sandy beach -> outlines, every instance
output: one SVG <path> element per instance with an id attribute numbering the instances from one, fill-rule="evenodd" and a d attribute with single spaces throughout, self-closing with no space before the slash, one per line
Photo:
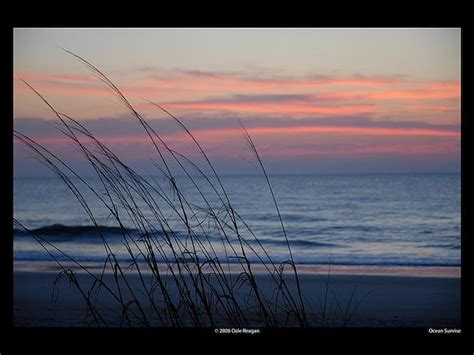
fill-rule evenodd
<path id="1" fill-rule="evenodd" d="M 307 305 L 307 310 L 313 326 L 386 327 L 460 327 L 460 279 L 454 272 L 445 272 L 442 277 L 424 276 L 410 276 L 394 272 L 388 273 L 386 269 L 379 272 L 351 273 L 332 272 L 328 279 L 327 273 L 304 273 L 300 275 L 303 294 Z M 90 319 L 86 320 L 86 310 L 85 303 L 78 292 L 73 289 L 65 278 L 59 283 L 56 301 L 53 307 L 53 286 L 57 273 L 49 271 L 20 271 L 16 270 L 14 274 L 14 324 L 21 327 L 40 326 L 68 327 L 87 326 Z M 104 305 L 102 309 L 103 315 L 112 326 L 119 326 L 120 309 L 105 295 L 101 293 L 98 301 Z M 271 292 L 267 287 L 269 276 L 257 275 L 257 280 L 265 292 Z M 139 278 L 131 273 L 128 277 L 131 284 L 139 287 Z M 346 310 L 353 315 L 343 324 L 341 319 Z M 87 275 L 78 274 L 78 280 L 87 283 Z M 112 282 L 112 275 L 105 277 Z M 326 287 L 328 280 L 330 287 Z M 290 287 L 292 282 L 289 278 Z"/>

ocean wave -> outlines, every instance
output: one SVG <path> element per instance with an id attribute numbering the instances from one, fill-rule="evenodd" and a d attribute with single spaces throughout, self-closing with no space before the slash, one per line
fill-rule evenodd
<path id="1" fill-rule="evenodd" d="M 134 237 L 138 242 L 143 235 L 138 230 L 130 228 L 123 229 L 119 227 L 107 226 L 95 226 L 91 225 L 83 226 L 67 226 L 60 224 L 55 224 L 30 230 L 34 235 L 38 235 L 52 242 L 72 242 L 81 241 L 94 242 L 101 235 L 118 239 L 124 235 Z M 260 243 L 264 246 L 281 246 L 286 247 L 287 243 L 280 230 L 275 238 L 258 238 L 258 241 L 254 238 L 244 238 L 246 242 L 252 245 L 257 245 Z M 296 247 L 309 247 L 313 248 L 322 247 L 343 247 L 337 244 L 297 238 L 298 239 L 290 239 L 290 245 Z M 222 237 L 216 233 L 211 235 L 195 235 L 194 237 L 202 240 L 207 239 L 215 242 L 221 241 Z M 168 234 L 181 240 L 188 239 L 189 235 L 184 231 L 167 231 Z M 18 237 L 25 237 L 30 236 L 30 232 L 18 229 L 14 229 L 14 235 Z M 155 236 L 165 236 L 165 231 L 155 231 L 148 234 Z M 231 239 L 232 242 L 238 243 L 238 239 Z"/>
<path id="2" fill-rule="evenodd" d="M 283 216 L 284 220 L 288 223 L 299 222 L 307 223 L 306 222 L 310 223 L 319 222 L 324 222 L 328 221 L 328 220 L 324 218 L 305 216 L 306 215 L 290 214 L 286 214 Z M 259 215 L 252 215 L 251 219 L 255 221 L 279 221 L 278 215 L 276 214 L 261 214 Z"/>
<path id="3" fill-rule="evenodd" d="M 60 224 L 54 224 L 46 226 L 33 229 L 30 229 L 32 233 L 43 236 L 44 235 L 52 236 L 57 235 L 75 236 L 96 234 L 100 233 L 107 234 L 122 234 L 123 229 L 119 227 L 86 225 L 88 226 L 68 226 Z M 14 229 L 14 235 L 27 235 L 31 233 L 27 231 L 22 229 Z M 126 229 L 129 233 L 132 232 L 137 232 L 134 230 Z"/>
<path id="4" fill-rule="evenodd" d="M 329 247 L 334 248 L 334 247 L 338 248 L 343 247 L 343 246 L 333 243 L 322 242 L 300 239 L 290 239 L 289 244 L 290 242 L 290 246 L 311 247 Z M 287 246 L 287 243 L 285 239 L 280 240 L 270 239 L 258 238 L 258 239 L 263 245 L 267 244 Z M 252 241 L 248 241 L 251 242 L 257 242 L 254 240 Z"/>
<path id="5" fill-rule="evenodd" d="M 411 265 L 434 266 L 459 266 L 459 251 L 460 247 L 459 238 L 448 238 L 440 240 L 432 238 L 421 238 L 407 249 L 408 254 L 405 256 L 390 252 L 390 245 L 400 240 L 376 232 L 374 235 L 361 237 L 353 234 L 349 237 L 331 239 L 324 237 L 317 237 L 319 232 L 309 228 L 303 228 L 297 233 L 288 233 L 289 241 L 294 253 L 295 261 L 302 264 L 324 264 L 328 263 L 354 265 Z M 112 247 L 127 260 L 128 254 L 122 251 L 123 229 L 115 226 L 96 226 L 90 225 L 68 226 L 60 224 L 53 224 L 33 229 L 32 232 L 41 236 L 52 243 L 61 243 L 59 247 L 64 248 L 83 261 L 94 261 L 103 260 L 103 255 L 98 254 L 96 246 L 100 245 L 99 232 L 106 236 Z M 275 261 L 279 262 L 287 259 L 287 243 L 281 231 L 275 228 L 272 232 L 266 231 L 257 241 L 251 235 L 245 235 L 245 241 L 258 252 L 262 250 L 259 246 L 260 242 Z M 27 261 L 44 260 L 49 260 L 47 255 L 43 252 L 36 252 L 38 248 L 33 238 L 27 239 L 29 232 L 15 228 L 14 248 L 15 247 L 14 259 Z M 208 234 L 196 235 L 194 237 L 210 243 L 219 250 L 223 237 L 217 232 Z M 160 244 L 165 232 L 173 235 L 179 241 L 187 242 L 189 237 L 186 231 L 156 231 L 151 234 L 158 238 Z M 383 256 L 378 252 L 383 248 L 365 250 L 368 242 L 378 242 L 387 246 L 387 255 Z M 138 230 L 131 228 L 126 228 L 126 235 L 138 241 L 142 236 Z M 239 240 L 234 236 L 229 239 L 234 246 L 238 246 Z M 442 252 L 448 258 L 441 261 L 435 256 Z M 348 226 L 335 226 L 333 230 L 348 228 Z M 354 248 L 360 248 L 361 254 L 354 253 Z M 330 248 L 334 250 L 331 263 Z M 252 259 L 251 262 L 259 262 Z"/>
<path id="6" fill-rule="evenodd" d="M 331 226 L 322 228 L 318 230 L 321 233 L 336 231 L 353 232 L 377 232 L 382 230 L 380 227 L 363 225 L 342 225 L 340 226 Z"/>
<path id="7" fill-rule="evenodd" d="M 325 265 L 372 266 L 401 267 L 405 266 L 418 267 L 460 267 L 460 263 L 450 259 L 444 261 L 434 258 L 425 258 L 420 260 L 410 259 L 406 259 L 402 260 L 395 257 L 377 258 L 367 258 L 363 260 L 345 257 L 319 258 L 320 257 L 308 258 L 301 258 L 295 257 L 295 263 L 299 265 Z M 39 252 L 33 252 L 23 253 L 14 253 L 14 261 L 25 262 L 55 262 L 48 254 Z M 93 255 L 84 255 L 70 255 L 72 259 L 80 263 L 90 262 L 93 263 L 102 263 L 107 260 L 106 256 L 97 254 Z M 131 263 L 135 261 L 125 254 L 115 254 L 117 261 L 125 263 Z M 284 262 L 288 260 L 288 255 L 275 255 L 272 259 L 275 264 Z M 232 258 L 226 259 L 223 255 L 218 257 L 221 262 L 225 262 L 231 264 L 239 264 L 239 260 Z M 72 261 L 67 257 L 58 253 L 53 253 L 56 259 L 61 262 Z M 257 257 L 249 255 L 248 259 L 251 264 L 261 264 L 261 262 Z M 175 259 L 170 254 L 168 259 L 172 264 Z M 144 262 L 143 257 L 136 260 L 140 263 Z M 183 257 L 178 259 L 182 262 L 187 258 Z M 200 261 L 204 262 L 205 258 Z"/>
<path id="8" fill-rule="evenodd" d="M 450 249 L 459 250 L 461 249 L 461 245 L 460 244 L 450 243 L 436 243 L 434 242 L 430 244 L 420 244 L 416 246 L 419 248 L 433 248 Z"/>

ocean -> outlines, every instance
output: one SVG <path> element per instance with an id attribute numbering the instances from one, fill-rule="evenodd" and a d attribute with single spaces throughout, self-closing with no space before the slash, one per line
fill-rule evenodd
<path id="1" fill-rule="evenodd" d="M 392 266 L 460 266 L 461 230 L 460 174 L 366 174 L 359 175 L 275 175 L 270 178 L 284 223 L 295 262 L 300 264 L 369 265 Z M 106 255 L 96 228 L 84 210 L 62 181 L 54 177 L 41 178 L 17 177 L 14 181 L 14 218 L 52 243 L 68 255 L 82 262 L 104 262 Z M 222 176 L 221 179 L 233 208 L 249 227 L 274 261 L 283 262 L 289 258 L 287 244 L 269 191 L 263 176 Z M 195 228 L 207 234 L 218 258 L 224 258 L 226 251 L 222 246 L 222 238 L 206 217 L 206 208 L 196 188 L 185 177 L 177 177 L 176 182 L 186 199 L 194 205 Z M 83 187 L 84 195 L 97 222 L 119 260 L 130 260 L 129 254 L 123 245 L 120 228 L 96 196 Z M 51 257 L 32 237 L 18 226 L 14 226 L 14 261 L 50 261 Z M 186 229 L 168 206 L 158 198 L 158 204 L 169 221 L 169 227 L 188 244 Z M 216 210 L 224 214 L 220 201 L 207 182 L 202 177 L 195 180 Z M 156 176 L 152 182 L 162 188 L 173 203 L 178 204 L 178 199 L 167 180 Z M 121 219 L 136 241 L 140 239 L 140 231 L 126 213 L 121 213 Z M 97 178 L 87 178 L 87 182 L 103 196 L 105 192 Z M 259 244 L 241 226 L 242 233 L 257 250 Z M 144 217 L 155 225 L 153 214 L 144 208 Z M 251 253 L 247 257 L 254 263 L 262 262 L 258 256 Z M 82 185 L 77 179 L 72 179 L 76 184 Z M 156 226 L 158 236 L 160 227 Z"/>

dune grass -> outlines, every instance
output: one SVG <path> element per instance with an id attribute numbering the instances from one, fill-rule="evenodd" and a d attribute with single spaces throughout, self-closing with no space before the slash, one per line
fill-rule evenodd
<path id="1" fill-rule="evenodd" d="M 15 226 L 28 231 L 58 265 L 59 271 L 55 286 L 64 276 L 80 294 L 86 305 L 90 325 L 102 327 L 111 325 L 97 301 L 100 294 L 105 294 L 120 308 L 120 325 L 130 326 L 205 327 L 227 326 L 240 327 L 248 326 L 277 327 L 297 326 L 302 327 L 312 326 L 302 292 L 300 279 L 291 248 L 291 243 L 270 180 L 252 137 L 241 122 L 242 137 L 255 158 L 272 198 L 281 229 L 281 236 L 287 246 L 289 259 L 282 263 L 276 263 L 254 232 L 234 208 L 224 185 L 205 150 L 181 120 L 157 103 L 149 102 L 163 112 L 181 128 L 201 157 L 200 162 L 190 156 L 174 150 L 133 106 L 112 81 L 96 67 L 78 55 L 66 51 L 84 65 L 122 104 L 131 118 L 142 128 L 154 150 L 158 163 L 156 167 L 165 184 L 140 174 L 124 162 L 79 121 L 55 109 L 42 94 L 35 90 L 29 83 L 24 82 L 44 103 L 56 117 L 59 128 L 89 164 L 100 184 L 100 189 L 95 188 L 71 166 L 54 152 L 27 136 L 15 130 L 14 137 L 28 147 L 33 156 L 61 179 L 79 203 L 93 225 L 104 250 L 104 260 L 100 272 L 93 271 L 17 220 Z M 92 209 L 87 196 L 94 196 L 108 213 L 113 224 L 120 229 L 122 242 L 129 255 L 130 263 L 117 258 Z M 336 312 L 344 316 L 344 322 L 352 316 L 351 303 L 346 308 L 339 304 L 331 316 L 326 308 L 331 290 L 328 277 L 322 317 L 317 322 L 325 327 L 331 317 L 334 322 Z M 271 292 L 263 292 L 250 259 L 256 259 L 271 285 Z M 177 178 L 178 174 L 192 185 L 200 199 L 199 205 L 189 199 Z M 225 258 L 219 257 L 216 249 L 216 236 L 225 253 Z M 92 281 L 83 285 L 77 276 L 79 270 Z M 140 238 L 135 237 L 125 219 L 132 222 L 133 231 L 139 231 Z M 140 280 L 139 285 L 131 282 L 132 272 Z M 203 190 L 202 182 L 208 186 Z M 217 199 L 219 206 L 212 202 Z"/>

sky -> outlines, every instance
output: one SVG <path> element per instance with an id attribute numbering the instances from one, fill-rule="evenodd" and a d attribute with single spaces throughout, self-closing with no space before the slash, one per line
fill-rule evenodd
<path id="1" fill-rule="evenodd" d="M 241 136 L 238 119 L 243 121 L 254 141 L 270 173 L 281 174 L 317 173 L 360 173 L 459 172 L 460 166 L 460 28 L 405 28 L 350 29 L 298 28 L 294 29 L 214 28 L 130 29 L 82 28 L 78 29 L 16 28 L 14 32 L 14 129 L 27 135 L 56 152 L 80 171 L 88 170 L 81 157 L 57 128 L 55 116 L 21 80 L 26 81 L 43 95 L 58 110 L 82 122 L 121 158 L 135 168 L 152 171 L 157 155 L 145 133 L 125 108 L 82 63 L 60 48 L 65 48 L 88 60 L 106 74 L 171 147 L 198 161 L 200 155 L 182 129 L 151 103 L 156 102 L 181 119 L 197 138 L 222 174 L 249 174 L 257 172 L 252 156 Z M 20 142 L 14 140 L 14 170 L 16 176 L 42 175 L 43 171 Z"/>

